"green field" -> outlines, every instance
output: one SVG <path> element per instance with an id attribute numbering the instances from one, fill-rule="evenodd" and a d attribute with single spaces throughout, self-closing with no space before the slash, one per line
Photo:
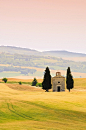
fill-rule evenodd
<path id="1" fill-rule="evenodd" d="M 59 92 L 61 93 L 55 92 L 46 92 L 42 90 L 41 89 L 41 88 L 28 87 L 28 85 L 16 85 L 18 86 L 14 85 L 15 89 L 11 89 L 11 86 L 9 89 L 9 84 L 6 84 L 0 83 L 0 130 L 86 130 L 86 88 L 84 85 L 83 89 L 79 87 L 77 87 L 78 86 L 78 82 L 76 79 L 76 89 L 71 90 L 70 94 L 67 90 L 64 92 Z M 28 88 L 28 89 L 24 91 L 24 89 L 19 89 L 19 87 L 24 88 L 24 87 Z M 13 84 L 10 84 L 10 86 L 13 85 Z"/>

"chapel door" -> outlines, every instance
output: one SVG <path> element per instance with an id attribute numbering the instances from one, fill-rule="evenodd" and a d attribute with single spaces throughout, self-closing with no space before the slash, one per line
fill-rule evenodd
<path id="1" fill-rule="evenodd" d="M 60 86 L 58 86 L 57 89 L 58 92 L 60 92 Z"/>

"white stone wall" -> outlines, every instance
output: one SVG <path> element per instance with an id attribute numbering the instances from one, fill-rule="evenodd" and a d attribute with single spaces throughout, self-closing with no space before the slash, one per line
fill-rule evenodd
<path id="1" fill-rule="evenodd" d="M 52 79 L 52 90 L 54 91 L 58 91 L 58 85 L 60 87 L 60 91 L 65 91 L 65 78 L 63 77 L 55 77 L 53 78 Z"/>

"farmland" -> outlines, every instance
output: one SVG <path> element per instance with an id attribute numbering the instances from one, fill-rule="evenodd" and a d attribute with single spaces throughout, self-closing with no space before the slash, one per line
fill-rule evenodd
<path id="1" fill-rule="evenodd" d="M 86 128 L 86 80 L 85 82 L 86 79 L 74 79 L 75 83 L 75 85 L 74 89 L 72 89 L 70 93 L 67 90 L 64 92 L 59 93 L 50 91 L 51 92 L 46 92 L 40 88 L 33 87 L 28 85 L 8 84 L 0 83 L 0 130 L 10 130 L 8 129 L 17 130 L 42 130 L 66 130 L 85 130 Z M 15 80 L 16 82 L 16 79 L 9 79 L 10 81 Z M 21 81 L 25 81 L 27 80 L 23 80 Z"/>
<path id="2" fill-rule="evenodd" d="M 86 76 L 86 54 L 78 53 L 69 52 L 65 51 L 50 51 L 40 52 L 35 50 L 27 49 L 29 48 L 24 48 L 8 46 L 0 46 L 0 78 L 7 77 L 13 77 L 20 78 L 22 75 L 22 78 L 27 78 L 27 79 L 32 77 L 32 78 L 36 77 L 41 78 L 43 78 L 44 71 L 47 66 L 48 66 L 51 72 L 51 76 L 55 76 L 56 71 L 60 71 L 62 75 L 66 76 L 66 72 L 68 67 L 70 67 L 72 72 L 73 72 L 73 77 L 76 78 L 85 78 Z"/>
<path id="3" fill-rule="evenodd" d="M 44 70 L 47 66 L 52 70 L 62 70 L 66 71 L 66 70 L 68 67 L 69 65 L 72 70 L 72 72 L 74 72 L 85 73 L 86 71 L 86 62 L 76 62 L 69 60 L 65 60 L 61 58 L 49 56 L 42 56 L 38 55 L 40 56 L 29 55 L 13 54 L 6 53 L 4 52 L 5 53 L 0 53 L 0 72 L 4 73 L 4 71 L 8 72 L 9 71 L 13 72 L 14 71 L 19 73 L 17 74 L 23 75 L 21 74 L 25 75 L 29 75 L 32 76 L 30 75 L 42 76 L 43 74 L 43 70 L 42 73 L 38 73 L 40 72 L 36 69 L 33 69 L 33 68 L 39 68 Z M 79 75 L 79 77 L 81 76 L 83 75 Z M 32 67 L 33 67 L 32 69 L 31 68 Z"/>

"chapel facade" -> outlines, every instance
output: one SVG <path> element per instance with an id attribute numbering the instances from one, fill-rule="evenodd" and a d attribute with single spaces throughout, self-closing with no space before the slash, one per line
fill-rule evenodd
<path id="1" fill-rule="evenodd" d="M 61 76 L 61 73 L 60 72 L 56 72 L 56 76 L 52 78 L 52 88 L 53 92 L 56 92 L 65 91 L 65 77 Z"/>

